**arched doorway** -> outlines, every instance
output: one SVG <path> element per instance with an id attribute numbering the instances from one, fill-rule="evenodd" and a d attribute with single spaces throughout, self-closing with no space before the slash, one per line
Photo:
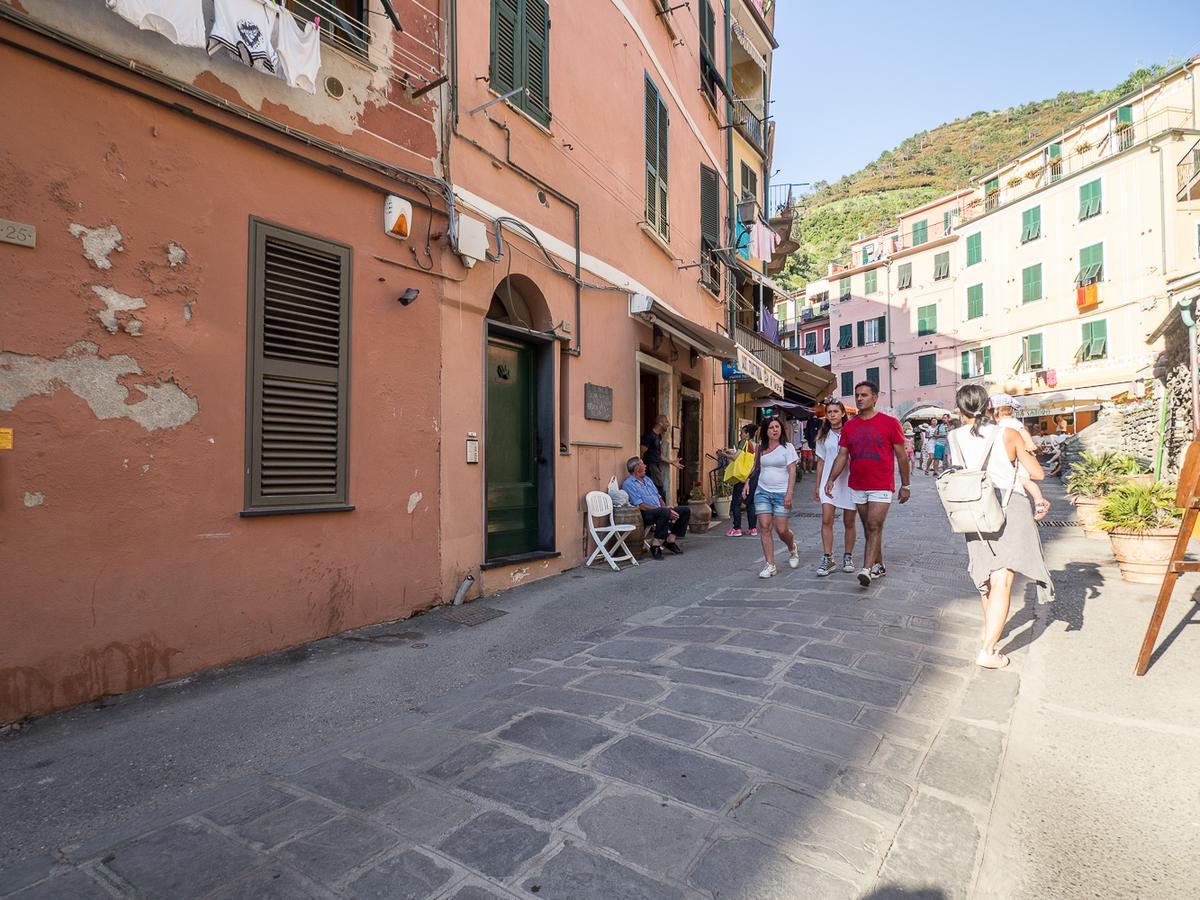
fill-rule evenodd
<path id="1" fill-rule="evenodd" d="M 510 560 L 555 552 L 554 489 L 555 442 L 554 437 L 554 376 L 558 344 L 549 332 L 550 317 L 546 301 L 535 283 L 524 275 L 510 275 L 495 286 L 486 321 L 485 417 L 486 539 L 485 556 L 487 564 L 498 565 Z"/>

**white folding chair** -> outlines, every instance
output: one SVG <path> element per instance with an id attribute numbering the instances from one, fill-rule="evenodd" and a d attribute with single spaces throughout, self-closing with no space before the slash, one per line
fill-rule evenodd
<path id="1" fill-rule="evenodd" d="M 584 565 L 590 567 L 598 555 L 602 556 L 614 571 L 620 571 L 618 563 L 627 560 L 632 561 L 635 566 L 640 565 L 626 544 L 625 535 L 634 530 L 636 526 L 631 524 L 619 525 L 615 523 L 612 498 L 606 493 L 592 490 L 586 496 L 588 519 L 588 530 L 595 544 L 595 549 Z M 608 524 L 596 525 L 595 519 L 600 519 Z M 613 555 L 618 551 L 624 551 L 622 555 Z"/>

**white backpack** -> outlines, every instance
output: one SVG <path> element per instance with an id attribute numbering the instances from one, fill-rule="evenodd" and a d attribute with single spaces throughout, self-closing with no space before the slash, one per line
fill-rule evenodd
<path id="1" fill-rule="evenodd" d="M 986 469 L 994 444 L 1003 430 L 997 426 L 989 438 L 983 459 L 978 469 L 957 468 L 946 471 L 936 478 L 936 489 L 953 531 L 957 533 L 994 534 L 1003 528 L 1005 521 L 1005 508 L 1009 498 L 1002 504 L 997 495 L 996 487 Z M 952 432 L 948 439 L 957 459 L 965 459 Z"/>

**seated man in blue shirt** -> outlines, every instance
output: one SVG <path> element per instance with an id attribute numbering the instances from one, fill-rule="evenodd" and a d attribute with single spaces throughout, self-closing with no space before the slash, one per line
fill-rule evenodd
<path id="1" fill-rule="evenodd" d="M 666 507 L 655 484 L 647 475 L 647 467 L 640 457 L 632 457 L 627 462 L 627 469 L 630 474 L 620 487 L 628 494 L 631 505 L 636 505 L 641 511 L 643 523 L 648 527 L 653 527 L 653 536 L 650 540 L 650 555 L 657 560 L 662 559 L 664 540 L 666 548 L 677 555 L 683 553 L 676 540 L 686 533 L 691 510 L 686 506 Z"/>

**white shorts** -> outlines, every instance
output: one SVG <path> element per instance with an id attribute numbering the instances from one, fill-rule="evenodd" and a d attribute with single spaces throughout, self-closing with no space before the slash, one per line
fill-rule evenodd
<path id="1" fill-rule="evenodd" d="M 891 503 L 893 499 L 893 492 L 889 491 L 864 491 L 851 489 L 850 492 L 851 497 L 856 505 L 864 505 L 868 503 Z"/>

